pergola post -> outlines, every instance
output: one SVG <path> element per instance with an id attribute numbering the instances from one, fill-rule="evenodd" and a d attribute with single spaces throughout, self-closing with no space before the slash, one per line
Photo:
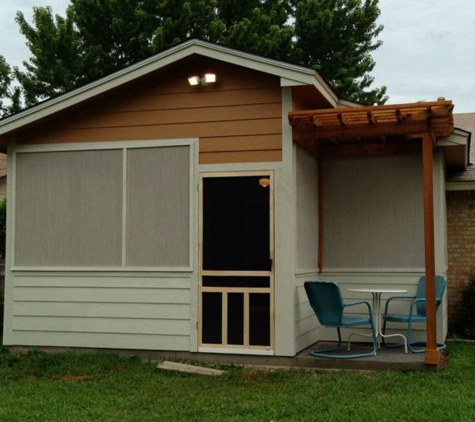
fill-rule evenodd
<path id="1" fill-rule="evenodd" d="M 438 365 L 440 360 L 440 353 L 437 348 L 436 331 L 435 283 L 434 218 L 433 187 L 433 135 L 428 133 L 423 135 L 422 144 L 423 183 L 424 201 L 424 234 L 425 256 L 426 294 L 426 311 L 427 321 L 426 325 L 427 341 L 425 356 L 425 363 L 428 365 Z"/>

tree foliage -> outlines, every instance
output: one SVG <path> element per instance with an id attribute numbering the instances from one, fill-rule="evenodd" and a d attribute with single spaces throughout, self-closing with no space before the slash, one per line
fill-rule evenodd
<path id="1" fill-rule="evenodd" d="M 27 45 L 31 53 L 29 60 L 23 62 L 25 70 L 15 69 L 15 75 L 22 88 L 25 104 L 28 106 L 71 89 L 82 83 L 87 81 L 83 76 L 85 64 L 81 52 L 81 45 L 78 32 L 74 24 L 72 9 L 68 9 L 65 18 L 59 15 L 53 16 L 51 7 L 33 7 L 33 25 L 29 24 L 21 12 L 17 13 L 16 20 L 20 28 L 20 32 L 27 38 Z"/>
<path id="2" fill-rule="evenodd" d="M 15 75 L 12 69 L 8 64 L 3 56 L 0 55 L 0 117 L 5 114 L 10 114 L 19 111 L 21 108 L 21 90 L 19 86 L 14 86 Z"/>
<path id="3" fill-rule="evenodd" d="M 13 75 L 19 84 L 25 105 L 30 105 L 94 80 L 191 38 L 197 38 L 268 57 L 314 68 L 319 71 L 342 98 L 368 104 L 382 104 L 387 100 L 385 87 L 371 89 L 374 79 L 370 74 L 376 64 L 370 54 L 382 44 L 376 39 L 383 27 L 377 24 L 379 13 L 378 0 L 137 0 L 72 0 L 65 17 L 54 15 L 50 7 L 34 7 L 31 25 L 19 11 L 16 20 L 31 52 L 31 57 L 23 63 L 25 70 L 16 68 L 12 71 L 0 56 L 0 81 L 3 87 L 10 87 L 8 92 L 0 90 L 0 99 L 7 99 L 18 106 L 20 90 L 11 89 Z M 0 103 L 0 113 L 9 111 Z"/>

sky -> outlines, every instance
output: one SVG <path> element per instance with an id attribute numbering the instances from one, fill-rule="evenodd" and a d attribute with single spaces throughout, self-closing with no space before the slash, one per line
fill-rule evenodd
<path id="1" fill-rule="evenodd" d="M 439 96 L 454 101 L 454 113 L 475 112 L 475 0 L 378 0 L 381 13 L 378 23 L 385 27 L 378 37 L 384 44 L 372 54 L 376 64 L 371 74 L 375 79 L 373 87 L 387 86 L 389 98 L 388 104 L 424 101 L 435 101 Z M 18 66 L 29 57 L 29 51 L 14 19 L 17 10 L 21 10 L 29 20 L 33 6 L 52 6 L 53 12 L 63 15 L 70 0 L 1 0 L 0 9 L 0 52 L 10 65 Z"/>

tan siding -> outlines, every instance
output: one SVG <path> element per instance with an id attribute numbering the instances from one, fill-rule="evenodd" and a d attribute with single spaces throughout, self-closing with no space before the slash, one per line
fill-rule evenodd
<path id="1" fill-rule="evenodd" d="M 156 74 L 123 88 L 118 92 L 90 103 L 79 109 L 17 135 L 17 143 L 22 144 L 44 144 L 53 143 L 192 138 L 205 139 L 200 154 L 200 163 L 221 163 L 267 161 L 280 161 L 282 124 L 281 107 L 281 91 L 279 79 L 254 71 L 210 60 L 200 59 L 168 70 L 166 74 Z M 216 72 L 218 79 L 216 86 L 202 87 L 189 87 L 187 77 L 195 73 L 199 75 L 209 70 Z M 187 73 L 182 69 L 193 69 Z M 220 142 L 224 137 L 227 142 Z M 254 152 L 249 154 L 242 151 Z"/>
<path id="2" fill-rule="evenodd" d="M 114 112 L 150 110 L 166 110 L 196 108 L 197 104 L 196 100 L 197 96 L 195 92 L 183 92 L 178 95 L 175 93 L 164 93 L 148 94 L 132 97 L 124 101 L 110 104 L 107 108 L 107 112 Z M 230 95 L 223 95 L 223 90 L 209 91 L 204 95 L 200 94 L 200 100 L 199 107 L 222 107 L 261 104 L 263 100 L 267 103 L 280 103 L 281 99 L 281 94 L 280 89 L 271 88 L 260 88 L 233 90 L 229 92 Z"/>
<path id="3" fill-rule="evenodd" d="M 276 150 L 280 150 L 281 140 L 281 135 L 254 135 L 252 136 L 236 136 L 226 137 L 204 138 L 200 138 L 200 151 L 203 153 L 219 151 L 222 152 L 237 151 Z"/>
<path id="4" fill-rule="evenodd" d="M 231 163 L 248 162 L 246 163 L 257 162 L 273 162 L 282 160 L 282 152 L 280 151 L 259 151 L 239 152 L 241 151 L 233 152 L 226 152 L 204 153 L 200 154 L 200 164 L 208 164 Z"/>
<path id="5" fill-rule="evenodd" d="M 219 107 L 176 109 L 172 110 L 134 111 L 128 111 L 98 114 L 91 116 L 87 116 L 65 125 L 64 130 L 94 128 L 102 128 L 119 127 L 175 125 L 184 123 L 189 124 L 197 123 L 230 122 L 237 120 L 253 120 L 257 118 L 280 118 L 281 108 L 279 104 L 260 105 L 251 105 Z"/>

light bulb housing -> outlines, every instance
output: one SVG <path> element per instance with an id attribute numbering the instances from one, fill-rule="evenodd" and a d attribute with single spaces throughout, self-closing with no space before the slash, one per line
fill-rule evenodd
<path id="1" fill-rule="evenodd" d="M 188 77 L 188 81 L 191 86 L 195 86 L 199 84 L 200 84 L 201 81 L 199 76 L 193 75 L 195 76 L 192 76 Z"/>
<path id="2" fill-rule="evenodd" d="M 212 73 L 207 73 L 202 77 L 198 77 L 200 76 L 195 75 L 188 77 L 188 83 L 192 86 L 198 86 L 196 85 L 207 86 L 208 84 L 212 84 L 215 83 L 217 79 L 216 74 Z"/>
<path id="3" fill-rule="evenodd" d="M 205 83 L 205 84 L 214 83 L 216 82 L 216 74 L 212 73 L 206 73 L 203 78 Z"/>

